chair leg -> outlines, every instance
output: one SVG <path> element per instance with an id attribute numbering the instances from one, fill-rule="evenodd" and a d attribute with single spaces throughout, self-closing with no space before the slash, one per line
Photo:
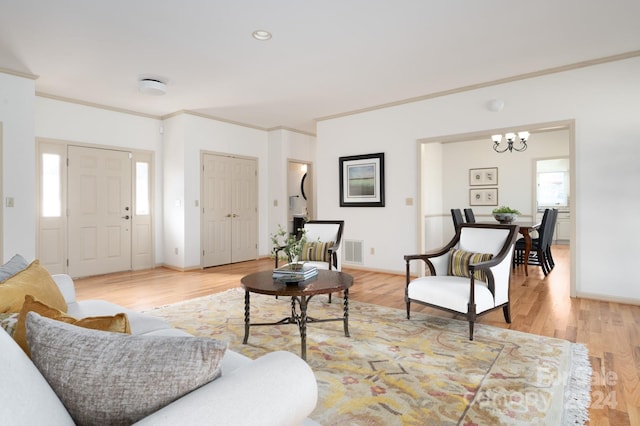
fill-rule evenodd
<path id="1" fill-rule="evenodd" d="M 549 262 L 550 268 L 551 269 L 553 269 L 555 265 L 555 263 L 553 259 L 551 250 L 551 246 L 549 246 L 546 251 L 546 254 Z"/>
<path id="2" fill-rule="evenodd" d="M 406 307 L 407 319 L 410 319 L 410 302 L 408 299 L 406 302 Z"/>
<path id="3" fill-rule="evenodd" d="M 474 327 L 474 323 L 476 319 L 477 315 L 476 314 L 476 307 L 475 303 L 469 303 L 468 302 L 467 307 L 468 305 L 467 318 L 469 322 L 469 340 L 473 340 Z"/>
<path id="4" fill-rule="evenodd" d="M 331 303 L 332 301 L 332 293 L 329 293 L 328 299 L 328 303 Z"/>
<path id="5" fill-rule="evenodd" d="M 504 306 L 503 307 L 503 312 L 505 320 L 509 325 L 511 322 L 510 308 L 510 304 L 508 303 Z"/>

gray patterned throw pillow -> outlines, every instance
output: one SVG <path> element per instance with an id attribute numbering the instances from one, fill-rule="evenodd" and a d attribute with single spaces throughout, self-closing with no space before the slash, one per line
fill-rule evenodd
<path id="1" fill-rule="evenodd" d="M 19 272 L 27 268 L 30 264 L 20 255 L 16 253 L 9 261 L 4 264 L 0 266 L 0 284 L 15 275 Z"/>
<path id="2" fill-rule="evenodd" d="M 33 361 L 65 406 L 76 423 L 80 425 L 131 424 L 158 410 L 191 391 L 219 377 L 221 373 L 219 365 L 228 344 L 213 339 L 190 337 L 162 336 L 133 336 L 86 329 L 46 318 L 30 311 L 27 316 L 27 337 Z"/>

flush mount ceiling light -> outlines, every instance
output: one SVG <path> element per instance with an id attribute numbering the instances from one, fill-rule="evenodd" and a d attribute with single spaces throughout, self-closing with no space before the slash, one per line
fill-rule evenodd
<path id="1" fill-rule="evenodd" d="M 530 134 L 528 131 L 522 131 L 518 132 L 517 136 L 520 140 L 520 147 L 518 148 L 514 147 L 514 141 L 516 138 L 516 133 L 506 133 L 505 138 L 507 142 L 507 146 L 502 149 L 499 148 L 502 138 L 501 134 L 492 135 L 492 141 L 494 142 L 493 149 L 499 153 L 503 153 L 507 151 L 511 152 L 514 151 L 521 152 L 527 150 L 527 140 Z"/>
<path id="2" fill-rule="evenodd" d="M 505 104 L 503 100 L 499 99 L 493 99 L 486 103 L 487 109 L 488 109 L 493 112 L 499 112 L 503 109 Z"/>
<path id="3" fill-rule="evenodd" d="M 270 40 L 272 38 L 272 34 L 268 31 L 264 30 L 257 30 L 252 33 L 252 37 L 257 40 L 264 41 Z"/>
<path id="4" fill-rule="evenodd" d="M 148 78 L 144 78 L 139 80 L 138 85 L 140 93 L 158 96 L 166 94 L 166 83 L 163 82 L 157 79 Z"/>

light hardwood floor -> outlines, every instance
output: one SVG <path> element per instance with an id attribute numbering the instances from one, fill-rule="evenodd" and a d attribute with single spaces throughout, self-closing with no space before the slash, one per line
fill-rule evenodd
<path id="1" fill-rule="evenodd" d="M 584 299 L 569 298 L 569 259 L 568 246 L 553 246 L 556 267 L 545 279 L 539 267 L 530 266 L 528 278 L 521 267 L 513 273 L 511 292 L 512 324 L 505 324 L 501 309 L 480 318 L 479 323 L 541 335 L 560 338 L 587 345 L 593 370 L 590 417 L 590 425 L 640 425 L 640 306 Z M 251 272 L 271 269 L 274 263 L 270 258 L 211 268 L 200 271 L 179 272 L 164 268 L 143 271 L 119 273 L 76 280 L 77 300 L 104 299 L 135 310 L 144 310 L 238 287 L 240 278 Z M 344 271 L 354 275 L 354 285 L 350 291 L 350 299 L 395 308 L 404 309 L 405 276 L 345 268 Z M 451 314 L 413 304 L 411 309 L 451 318 Z M 403 268 L 405 263 L 400 259 L 398 268 Z"/>

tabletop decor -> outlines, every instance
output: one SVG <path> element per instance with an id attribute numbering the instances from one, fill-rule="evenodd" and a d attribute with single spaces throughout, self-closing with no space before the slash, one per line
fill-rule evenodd
<path id="1" fill-rule="evenodd" d="M 582 425 L 588 421 L 592 372 L 586 346 L 566 341 L 477 323 L 474 341 L 468 340 L 468 324 L 463 321 L 416 312 L 407 320 L 405 311 L 349 300 L 349 337 L 345 337 L 342 329 L 330 323 L 314 323 L 313 332 L 307 335 L 307 361 L 316 374 L 319 390 L 317 407 L 310 417 L 321 424 L 395 425 L 454 424 Z M 175 327 L 201 337 L 214 337 L 228 342 L 230 348 L 254 359 L 277 348 L 297 353 L 300 347 L 299 331 L 287 326 L 260 327 L 252 330 L 248 344 L 242 344 L 244 333 L 244 291 L 238 288 L 149 311 L 153 315 L 166 319 Z M 278 318 L 290 311 L 291 300 L 267 295 L 252 295 L 251 310 L 259 313 L 261 318 Z M 321 318 L 341 317 L 344 311 L 337 296 L 331 304 L 325 297 L 309 300 L 309 311 Z"/>
<path id="2" fill-rule="evenodd" d="M 495 219 L 502 224 L 509 224 L 516 220 L 517 216 L 521 214 L 517 209 L 513 209 L 507 206 L 501 206 L 493 210 L 492 213 Z"/>
<path id="3" fill-rule="evenodd" d="M 384 164 L 384 153 L 339 157 L 340 204 L 340 207 L 385 207 Z"/>
<path id="4" fill-rule="evenodd" d="M 295 233 L 289 233 L 279 224 L 277 234 L 271 234 L 271 239 L 273 246 L 272 253 L 272 257 L 281 256 L 281 252 L 284 254 L 292 270 L 302 269 L 303 262 L 299 262 L 303 248 L 307 240 L 305 235 L 306 231 L 304 227 L 297 230 L 300 234 L 299 239 Z"/>

